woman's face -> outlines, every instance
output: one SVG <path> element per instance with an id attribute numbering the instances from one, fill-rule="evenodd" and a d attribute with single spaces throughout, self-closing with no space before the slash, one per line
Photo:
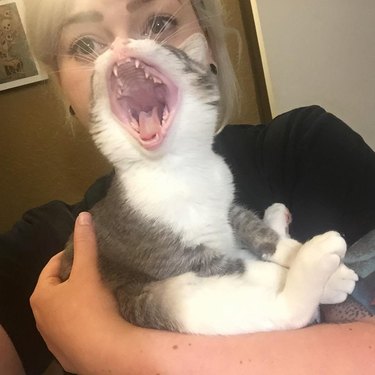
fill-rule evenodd
<path id="1" fill-rule="evenodd" d="M 60 85 L 67 99 L 75 111 L 77 116 L 81 122 L 87 125 L 89 120 L 90 80 L 93 68 L 93 62 L 96 56 L 102 53 L 113 43 L 116 38 L 126 39 L 153 38 L 171 45 L 177 46 L 193 33 L 202 32 L 194 10 L 189 0 L 75 0 L 72 10 L 65 21 L 60 40 L 58 60 Z"/>

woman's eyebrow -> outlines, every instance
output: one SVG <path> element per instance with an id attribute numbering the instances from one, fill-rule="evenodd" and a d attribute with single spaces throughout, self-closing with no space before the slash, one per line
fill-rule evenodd
<path id="1" fill-rule="evenodd" d="M 131 1 L 126 7 L 127 11 L 131 13 L 136 11 L 143 6 L 148 3 L 155 1 L 156 0 L 133 0 L 135 1 Z"/>
<path id="2" fill-rule="evenodd" d="M 129 13 L 134 12 L 138 10 L 143 6 L 149 3 L 157 1 L 158 0 L 134 0 L 130 2 L 126 7 Z M 178 1 L 181 5 L 181 1 L 183 0 L 178 0 Z"/>
<path id="3" fill-rule="evenodd" d="M 73 15 L 66 20 L 63 24 L 63 28 L 69 25 L 78 23 L 91 22 L 100 22 L 104 20 L 104 18 L 103 14 L 97 11 L 87 11 L 83 12 L 80 12 Z"/>

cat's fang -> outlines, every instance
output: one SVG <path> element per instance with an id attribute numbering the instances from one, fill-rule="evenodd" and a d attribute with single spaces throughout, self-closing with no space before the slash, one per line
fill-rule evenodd
<path id="1" fill-rule="evenodd" d="M 118 78 L 118 66 L 116 63 L 113 67 L 113 73 L 116 78 Z"/>

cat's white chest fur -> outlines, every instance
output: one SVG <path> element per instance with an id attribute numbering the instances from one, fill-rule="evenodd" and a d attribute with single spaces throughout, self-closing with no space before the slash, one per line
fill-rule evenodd
<path id="1" fill-rule="evenodd" d="M 128 200 L 132 207 L 147 217 L 167 226 L 180 236 L 183 242 L 188 246 L 196 246 L 200 244 L 227 252 L 235 249 L 236 245 L 232 229 L 228 221 L 228 214 L 233 197 L 232 177 L 229 170 L 220 157 L 211 152 L 188 160 L 181 160 L 182 156 L 174 156 L 168 157 L 161 161 L 147 161 L 140 163 L 134 168 L 130 168 L 123 177 L 126 182 Z"/>

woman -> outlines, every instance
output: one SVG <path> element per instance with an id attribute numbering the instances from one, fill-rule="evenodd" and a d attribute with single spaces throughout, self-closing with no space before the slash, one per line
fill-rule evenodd
<path id="1" fill-rule="evenodd" d="M 39 274 L 49 258 L 63 248 L 78 215 L 74 233 L 76 254 L 72 274 L 67 282 L 61 283 L 57 276 L 60 256 L 53 257 L 41 274 L 31 301 L 37 325 L 49 348 L 66 369 L 72 372 L 91 374 L 111 372 L 115 374 L 201 374 L 239 374 L 254 371 L 266 373 L 321 373 L 322 366 L 330 373 L 372 373 L 370 360 L 374 355 L 375 325 L 368 321 L 339 325 L 322 325 L 291 332 L 278 332 L 226 337 L 193 336 L 143 329 L 132 326 L 119 317 L 112 297 L 101 283 L 96 267 L 95 238 L 90 216 L 83 213 L 102 197 L 110 180 L 108 176 L 94 184 L 80 204 L 72 206 L 57 202 L 29 211 L 13 230 L 3 236 L 0 242 L 1 265 L 4 270 L 1 286 L 2 305 L 0 339 L 4 352 L 0 373 L 15 373 L 40 374 L 51 358 L 36 333 L 30 309 L 27 304 Z M 303 241 L 315 234 L 331 229 L 340 230 L 351 244 L 375 227 L 375 204 L 372 196 L 375 186 L 375 156 L 362 140 L 339 120 L 317 107 L 298 109 L 279 117 L 268 125 L 227 127 L 216 137 L 215 149 L 227 159 L 234 173 L 238 199 L 244 204 L 260 212 L 275 201 L 283 202 L 292 210 L 294 221 L 291 230 L 293 237 Z M 177 46 L 191 34 L 201 30 L 207 36 L 223 93 L 223 124 L 231 111 L 234 79 L 224 44 L 218 1 L 144 0 L 69 0 L 54 2 L 47 0 L 26 0 L 27 7 L 31 40 L 36 55 L 52 71 L 57 72 L 56 79 L 68 104 L 82 123 L 88 125 L 90 87 L 93 53 L 100 54 L 116 37 L 129 38 L 157 37 Z M 20 282 L 14 274 L 20 269 L 28 280 Z"/>

